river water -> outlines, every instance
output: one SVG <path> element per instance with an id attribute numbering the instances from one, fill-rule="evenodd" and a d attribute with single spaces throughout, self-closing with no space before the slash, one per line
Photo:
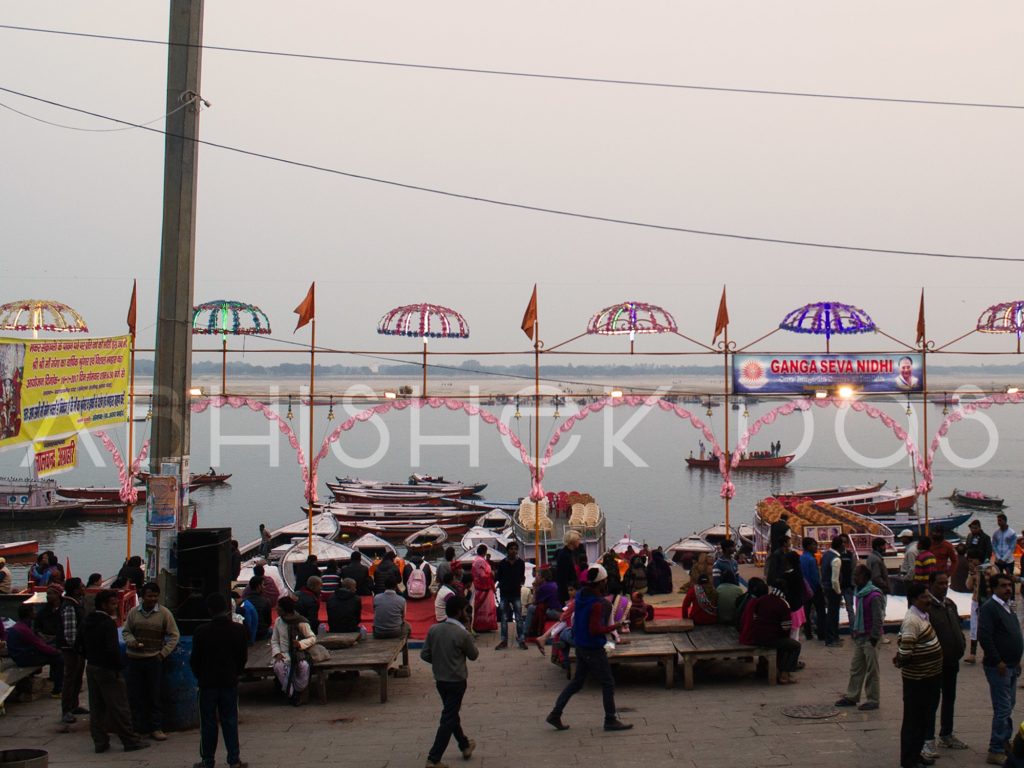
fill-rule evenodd
<path id="1" fill-rule="evenodd" d="M 653 545 L 666 545 L 725 518 L 718 472 L 688 469 L 684 460 L 703 438 L 687 421 L 658 409 L 619 407 L 590 415 L 562 438 L 543 483 L 546 491 L 575 490 L 593 493 L 606 516 L 609 545 L 627 532 Z M 443 475 L 449 480 L 486 481 L 485 498 L 513 499 L 529 493 L 529 472 L 494 427 L 460 412 L 423 408 L 390 413 L 347 431 L 320 467 L 321 496 L 330 495 L 323 483 L 339 474 L 382 480 L 405 480 L 412 471 Z M 294 452 L 274 425 L 248 409 L 223 408 L 192 417 L 192 471 L 203 472 L 212 464 L 233 475 L 229 484 L 194 491 L 200 526 L 230 526 L 241 542 L 255 538 L 260 521 L 273 528 L 301 517 L 303 486 Z M 878 421 L 859 413 L 829 407 L 779 418 L 753 439 L 749 450 L 765 450 L 772 441 L 781 440 L 783 453 L 797 452 L 798 458 L 784 471 L 735 473 L 731 517 L 733 524 L 750 521 L 755 503 L 772 492 L 886 480 L 888 488 L 912 486 L 916 478 L 900 442 Z M 1017 503 L 1024 428 L 1024 407 L 997 406 L 952 426 L 945 447 L 934 460 L 935 487 L 929 503 L 933 515 L 953 510 L 947 498 L 955 486 L 1005 496 L 1011 526 L 1019 529 L 1024 520 Z M 0 541 L 31 539 L 69 559 L 76 575 L 115 572 L 126 549 L 124 521 L 69 520 L 52 523 L 0 523 Z M 114 485 L 117 473 L 99 442 L 87 438 L 79 451 L 79 467 L 58 479 L 64 485 Z M 928 408 L 929 433 L 933 435 L 943 419 L 941 406 L 916 404 L 908 416 L 906 401 L 897 398 L 875 404 L 913 434 L 921 434 L 923 409 Z M 525 407 L 517 420 L 513 408 L 491 407 L 527 445 L 532 438 L 533 413 Z M 734 445 L 740 430 L 773 407 L 768 402 L 730 411 L 730 443 Z M 550 407 L 541 411 L 542 446 L 576 406 L 569 402 L 556 420 Z M 336 421 L 327 421 L 327 408 L 316 408 L 315 444 L 349 415 L 338 405 Z M 0 453 L 0 476 L 26 475 L 20 450 Z M 710 419 L 701 405 L 682 403 L 722 435 L 724 409 L 718 406 Z M 136 511 L 132 552 L 143 553 L 144 511 Z M 305 447 L 309 439 L 300 427 L 308 422 L 308 411 L 295 407 L 293 425 Z M 981 513 L 985 529 L 995 526 L 991 513 Z M 23 581 L 24 566 L 15 564 L 16 584 Z M 124 449 L 127 434 L 121 430 L 115 441 Z M 148 422 L 135 425 L 147 436 Z"/>

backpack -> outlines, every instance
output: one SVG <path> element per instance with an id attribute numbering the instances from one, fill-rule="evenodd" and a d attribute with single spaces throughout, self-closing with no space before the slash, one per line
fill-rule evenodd
<path id="1" fill-rule="evenodd" d="M 425 568 L 427 564 L 423 563 L 414 568 L 408 579 L 406 586 L 407 596 L 411 599 L 420 599 L 425 597 L 427 593 Z"/>

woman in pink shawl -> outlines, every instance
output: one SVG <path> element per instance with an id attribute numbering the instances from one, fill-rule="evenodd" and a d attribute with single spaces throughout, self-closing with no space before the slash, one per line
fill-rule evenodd
<path id="1" fill-rule="evenodd" d="M 477 550 L 477 555 L 474 559 L 471 570 L 473 587 L 473 615 L 472 628 L 476 631 L 493 631 L 497 629 L 497 621 L 495 597 L 495 583 L 490 563 L 485 557 L 487 550 L 486 545 L 480 545 Z"/>

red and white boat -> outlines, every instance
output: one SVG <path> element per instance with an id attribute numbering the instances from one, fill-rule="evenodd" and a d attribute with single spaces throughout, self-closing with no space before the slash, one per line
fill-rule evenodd
<path id="1" fill-rule="evenodd" d="M 414 504 L 440 504 L 447 494 L 441 491 L 408 492 L 383 489 L 377 490 L 355 488 L 334 483 L 326 483 L 337 501 L 353 503 L 383 503 L 407 505 Z"/>
<path id="2" fill-rule="evenodd" d="M 795 454 L 776 456 L 752 456 L 740 459 L 736 469 L 741 470 L 775 470 L 787 467 L 795 459 Z M 719 459 L 713 455 L 709 458 L 701 459 L 691 457 L 686 459 L 687 465 L 692 468 L 719 470 Z"/>
<path id="3" fill-rule="evenodd" d="M 412 519 L 393 522 L 353 521 L 339 521 L 339 527 L 342 535 L 360 535 L 369 533 L 374 534 L 386 540 L 401 540 L 427 527 L 436 526 L 445 531 L 448 537 L 464 534 L 470 526 L 464 523 L 438 523 L 432 519 Z"/>
<path id="4" fill-rule="evenodd" d="M 813 500 L 826 499 L 844 496 L 873 493 L 881 489 L 887 481 L 875 483 L 804 490 L 799 490 L 775 494 L 775 498 L 808 498 Z"/>
<path id="5" fill-rule="evenodd" d="M 38 552 L 38 542 L 34 540 L 21 541 L 6 543 L 0 543 L 0 556 L 12 558 L 23 557 L 30 557 L 34 555 Z"/>
<path id="6" fill-rule="evenodd" d="M 913 489 L 901 491 L 897 489 L 893 491 L 879 491 L 871 493 L 844 495 L 818 500 L 862 515 L 889 515 L 913 509 L 919 494 Z"/>
<path id="7" fill-rule="evenodd" d="M 59 486 L 56 491 L 58 495 L 65 498 L 92 501 L 103 501 L 121 503 L 119 487 L 71 487 Z M 146 488 L 138 488 L 138 498 L 136 504 L 144 504 L 146 499 Z"/>

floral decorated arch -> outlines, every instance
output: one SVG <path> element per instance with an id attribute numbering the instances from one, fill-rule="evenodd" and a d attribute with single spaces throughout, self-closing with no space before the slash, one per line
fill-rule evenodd
<path id="1" fill-rule="evenodd" d="M 452 398 L 430 397 L 385 402 L 367 409 L 351 417 L 337 426 L 324 440 L 319 451 L 312 461 L 313 473 L 313 482 L 306 487 L 312 490 L 312 503 L 317 501 L 317 471 L 320 461 L 328 455 L 331 444 L 337 442 L 342 434 L 350 430 L 358 424 L 368 421 L 375 416 L 385 414 L 393 410 L 400 411 L 409 408 L 446 408 L 452 411 L 463 411 L 470 416 L 477 416 L 485 423 L 495 427 L 501 435 L 508 438 L 514 447 L 519 450 L 522 462 L 533 472 L 533 464 L 525 447 L 511 429 L 495 415 L 477 405 Z"/>
<path id="2" fill-rule="evenodd" d="M 809 411 L 813 405 L 822 408 L 832 407 L 841 408 L 847 407 L 856 412 L 863 413 L 869 417 L 878 420 L 902 442 L 923 478 L 916 489 L 920 494 L 930 490 L 932 478 L 930 468 L 926 464 L 913 440 L 905 430 L 890 416 L 871 404 L 861 401 L 830 397 L 832 398 L 813 399 L 803 398 L 785 403 L 769 411 L 753 422 L 739 440 L 730 460 L 730 469 L 736 468 L 749 443 L 750 438 L 758 433 L 763 426 L 770 425 L 780 416 L 790 415 L 795 411 Z"/>
<path id="3" fill-rule="evenodd" d="M 953 424 L 961 421 L 966 416 L 974 413 L 979 410 L 987 410 L 994 405 L 1018 404 L 1024 402 L 1024 393 L 1000 394 L 991 395 L 959 406 L 950 412 L 944 419 L 937 430 L 930 444 L 927 455 L 928 467 L 932 466 L 935 455 L 941 444 L 941 440 L 948 434 L 949 429 Z M 930 472 L 927 477 L 930 489 L 932 476 Z"/>
<path id="4" fill-rule="evenodd" d="M 119 498 L 123 503 L 135 504 L 138 499 L 138 489 L 134 487 L 134 478 L 139 474 L 142 462 L 147 458 L 150 442 L 148 438 L 144 441 L 139 454 L 132 463 L 130 470 L 125 466 L 125 461 L 120 451 L 108 434 L 101 429 L 95 433 L 103 446 L 111 455 L 119 476 Z"/>
<path id="5" fill-rule="evenodd" d="M 640 396 L 629 395 L 622 397 L 607 397 L 584 406 L 579 412 L 566 418 L 554 432 L 548 443 L 541 461 L 540 470 L 530 497 L 536 500 L 544 495 L 540 482 L 543 478 L 554 451 L 562 436 L 572 430 L 575 425 L 592 414 L 597 413 L 608 407 L 614 408 L 623 406 L 636 407 L 645 406 L 650 407 L 657 406 L 663 411 L 673 414 L 691 424 L 693 428 L 697 429 L 711 445 L 713 455 L 718 458 L 723 475 L 722 495 L 725 496 L 727 485 L 729 485 L 728 468 L 720 446 L 712 430 L 695 414 L 677 405 L 657 396 Z"/>

